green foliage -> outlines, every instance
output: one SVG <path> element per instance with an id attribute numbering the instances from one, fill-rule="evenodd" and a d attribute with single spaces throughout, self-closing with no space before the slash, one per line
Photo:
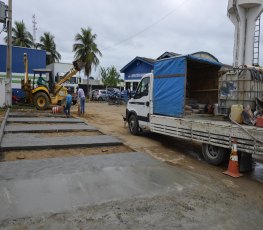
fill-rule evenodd
<path id="1" fill-rule="evenodd" d="M 56 46 L 54 39 L 55 37 L 48 32 L 45 32 L 40 38 L 40 43 L 37 44 L 36 47 L 46 51 L 49 52 L 49 56 L 47 53 L 46 59 L 47 65 L 55 62 L 59 62 L 61 58 L 61 56 L 58 51 L 57 53 Z"/>
<path id="2" fill-rule="evenodd" d="M 81 33 L 76 34 L 75 37 L 75 42 L 76 42 L 73 46 L 73 51 L 75 52 L 75 56 L 74 56 L 76 60 L 80 60 L 84 62 L 85 64 L 84 68 L 86 77 L 87 76 L 89 76 L 93 67 L 95 67 L 96 68 L 99 64 L 99 60 L 98 56 L 102 57 L 102 55 L 95 42 L 97 36 L 96 34 L 92 34 L 92 32 L 91 28 L 86 28 L 88 29 L 81 28 Z"/>
<path id="3" fill-rule="evenodd" d="M 101 67 L 100 70 L 100 74 L 103 84 L 107 87 L 111 86 L 112 87 L 116 87 L 119 82 L 121 81 L 119 72 L 118 72 L 114 66 L 109 66 L 111 67 L 105 68 Z"/>
<path id="4" fill-rule="evenodd" d="M 14 25 L 15 25 L 12 29 L 12 45 L 17 46 L 26 47 L 28 48 L 33 47 L 33 37 L 30 32 L 28 32 L 25 25 L 23 21 L 20 22 L 16 21 L 15 21 Z M 5 38 L 5 42 L 7 43 L 7 35 Z"/>

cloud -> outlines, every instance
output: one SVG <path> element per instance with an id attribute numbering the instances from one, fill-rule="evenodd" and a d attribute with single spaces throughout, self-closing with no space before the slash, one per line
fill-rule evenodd
<path id="1" fill-rule="evenodd" d="M 102 52 L 103 56 L 100 60 L 102 66 L 108 66 L 113 65 L 120 69 L 136 56 L 142 56 L 152 58 L 156 58 L 166 51 L 170 51 L 179 53 L 186 54 L 198 51 L 206 51 L 211 53 L 224 63 L 231 64 L 232 60 L 234 33 L 234 28 L 227 16 L 227 0 L 132 0 L 109 0 L 111 1 L 101 0 L 92 1 L 82 0 L 75 1 L 71 0 L 47 0 L 43 1 L 27 0 L 20 1 L 13 0 L 13 20 L 24 20 L 29 31 L 32 32 L 32 15 L 35 14 L 37 22 L 37 40 L 45 32 L 47 31 L 54 35 L 58 51 L 62 56 L 62 62 L 72 62 L 74 55 L 72 49 L 75 35 L 80 32 L 80 28 L 92 28 L 93 33 L 97 33 L 97 43 L 99 48 Z"/>

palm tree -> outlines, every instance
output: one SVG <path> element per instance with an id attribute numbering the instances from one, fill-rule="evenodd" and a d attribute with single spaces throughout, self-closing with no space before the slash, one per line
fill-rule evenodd
<path id="1" fill-rule="evenodd" d="M 76 34 L 75 36 L 75 40 L 76 42 L 73 46 L 73 50 L 76 54 L 74 56 L 76 60 L 80 60 L 84 63 L 84 70 L 85 74 L 87 77 L 87 95 L 89 95 L 89 82 L 88 77 L 91 73 L 92 67 L 96 68 L 99 64 L 99 60 L 98 56 L 102 57 L 102 55 L 95 42 L 97 36 L 96 34 L 92 34 L 92 32 L 91 28 L 86 28 L 88 29 L 81 28 L 81 33 Z"/>
<path id="2" fill-rule="evenodd" d="M 25 25 L 23 21 L 20 22 L 16 21 L 15 22 L 15 27 L 12 28 L 12 45 L 17 46 L 26 47 L 31 48 L 29 47 L 33 47 L 34 43 L 33 42 L 33 37 L 30 32 L 28 32 Z M 5 42 L 7 42 L 7 36 L 5 39 Z"/>
<path id="3" fill-rule="evenodd" d="M 37 44 L 37 48 L 38 47 L 43 50 L 45 50 L 50 53 L 46 57 L 46 61 L 47 65 L 53 63 L 57 61 L 58 62 L 60 61 L 61 57 L 60 53 L 56 51 L 56 45 L 54 39 L 55 37 L 51 34 L 49 32 L 45 32 L 40 38 L 40 43 Z"/>

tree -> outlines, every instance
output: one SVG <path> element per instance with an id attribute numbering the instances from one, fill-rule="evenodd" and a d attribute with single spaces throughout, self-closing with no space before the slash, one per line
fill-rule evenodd
<path id="1" fill-rule="evenodd" d="M 120 75 L 114 66 L 109 66 L 111 67 L 105 68 L 101 67 L 100 70 L 100 74 L 103 84 L 107 87 L 111 86 L 112 87 L 116 87 L 119 82 L 121 81 L 120 76 Z"/>
<path id="2" fill-rule="evenodd" d="M 99 60 L 98 56 L 102 57 L 102 55 L 95 42 L 97 36 L 96 34 L 92 34 L 92 32 L 91 28 L 86 28 L 88 29 L 81 28 L 81 33 L 77 33 L 75 36 L 75 42 L 76 42 L 73 46 L 73 50 L 76 54 L 74 56 L 76 60 L 81 60 L 84 64 L 84 72 L 87 77 L 87 95 L 89 95 L 89 81 L 88 77 L 91 73 L 92 67 L 96 68 L 99 64 Z"/>
<path id="3" fill-rule="evenodd" d="M 12 28 L 12 45 L 17 46 L 26 47 L 28 48 L 33 47 L 34 43 L 33 42 L 33 37 L 30 32 L 28 32 L 25 25 L 23 21 L 20 22 L 16 21 L 15 21 L 14 25 L 16 26 Z M 7 44 L 7 37 L 5 37 L 5 41 Z"/>
<path id="4" fill-rule="evenodd" d="M 39 47 L 40 49 L 45 50 L 50 53 L 48 54 L 50 55 L 46 55 L 46 63 L 49 64 L 56 62 L 56 61 L 59 62 L 61 58 L 61 56 L 59 52 L 57 52 L 56 47 L 56 45 L 54 39 L 55 37 L 51 34 L 49 32 L 45 32 L 40 38 L 40 43 L 37 44 L 37 48 Z"/>

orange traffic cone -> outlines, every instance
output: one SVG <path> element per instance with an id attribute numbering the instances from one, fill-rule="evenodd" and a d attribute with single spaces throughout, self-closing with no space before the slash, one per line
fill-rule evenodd
<path id="1" fill-rule="evenodd" d="M 237 142 L 235 138 L 233 141 L 232 149 L 229 161 L 229 163 L 227 171 L 223 172 L 223 173 L 232 177 L 238 178 L 239 177 L 243 176 L 243 174 L 239 173 L 238 154 L 237 156 Z"/>
<path id="2" fill-rule="evenodd" d="M 52 108 L 52 113 L 54 114 L 58 113 L 62 113 L 63 111 L 63 107 L 61 106 L 55 106 L 53 107 Z"/>

